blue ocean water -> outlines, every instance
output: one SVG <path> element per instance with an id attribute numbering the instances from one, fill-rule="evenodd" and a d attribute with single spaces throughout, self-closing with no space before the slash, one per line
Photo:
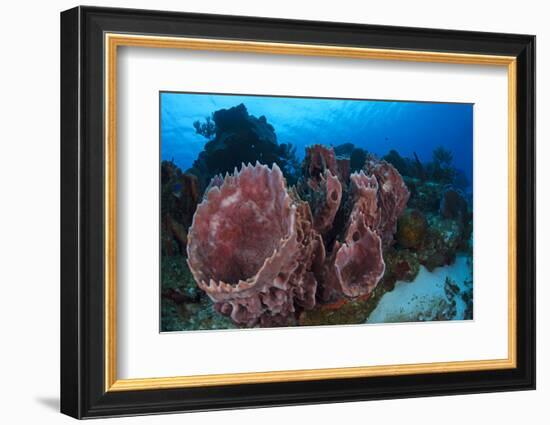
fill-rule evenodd
<path id="1" fill-rule="evenodd" d="M 279 143 L 291 143 L 297 147 L 297 154 L 302 160 L 306 146 L 317 143 L 334 146 L 349 142 L 381 157 L 393 149 L 399 152 L 402 156 L 412 158 L 415 152 L 422 162 L 432 161 L 432 151 L 440 145 L 452 152 L 454 166 L 464 172 L 468 180 L 472 183 L 473 147 L 473 104 L 414 102 L 370 100 L 352 100 L 276 97 L 239 95 L 200 94 L 165 92 L 160 94 L 161 128 L 161 160 L 172 160 L 183 170 L 189 169 L 208 140 L 194 131 L 193 122 L 203 120 L 217 110 L 244 104 L 249 114 L 259 117 L 263 115 L 274 128 Z"/>

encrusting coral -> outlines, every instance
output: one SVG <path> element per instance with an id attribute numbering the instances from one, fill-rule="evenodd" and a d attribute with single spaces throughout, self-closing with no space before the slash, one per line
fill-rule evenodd
<path id="1" fill-rule="evenodd" d="M 187 239 L 188 265 L 198 285 L 214 302 L 216 311 L 230 317 L 237 325 L 256 326 L 282 326 L 297 318 L 302 311 L 313 308 L 317 303 L 368 296 L 376 287 L 386 270 L 382 250 L 392 244 L 398 218 L 405 208 L 409 193 L 398 171 L 389 162 L 368 158 L 363 169 L 350 175 L 349 161 L 336 158 L 332 148 L 316 145 L 307 149 L 303 167 L 303 177 L 295 186 L 288 188 L 280 168 L 275 164 L 270 168 L 257 162 L 255 166 L 247 165 L 210 185 L 196 211 Z"/>
<path id="2" fill-rule="evenodd" d="M 405 248 L 419 248 L 423 241 L 427 231 L 427 221 L 424 215 L 419 210 L 411 209 L 402 214 L 398 221 L 396 239 L 401 246 Z"/>
<path id="3" fill-rule="evenodd" d="M 161 219 L 162 249 L 163 254 L 168 256 L 179 255 L 185 252 L 187 240 L 187 230 L 191 224 L 193 215 L 197 206 L 199 199 L 198 179 L 194 175 L 182 172 L 173 162 L 167 161 L 161 162 L 161 175 L 162 189 L 161 193 L 162 201 Z"/>

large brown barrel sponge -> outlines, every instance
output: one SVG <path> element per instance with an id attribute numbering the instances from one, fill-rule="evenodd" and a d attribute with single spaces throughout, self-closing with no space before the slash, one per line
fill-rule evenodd
<path id="1" fill-rule="evenodd" d="M 333 147 L 328 147 L 316 144 L 306 148 L 306 154 L 303 166 L 303 174 L 309 178 L 311 185 L 315 185 L 315 182 L 319 183 L 320 176 L 323 174 L 325 170 L 329 170 L 333 176 L 338 174 L 338 167 Z"/>
<path id="2" fill-rule="evenodd" d="M 320 293 L 323 300 L 328 301 L 337 299 L 343 295 L 349 298 L 353 298 L 369 294 L 373 291 L 384 274 L 385 268 L 383 257 L 381 239 L 377 232 L 381 219 L 381 212 L 378 206 L 378 182 L 375 176 L 368 176 L 361 171 L 350 176 L 350 201 L 353 206 L 346 225 L 343 243 L 337 241 L 327 262 L 325 277 Z"/>
<path id="3" fill-rule="evenodd" d="M 347 230 L 344 244 L 337 242 L 330 260 L 323 295 L 328 299 L 339 293 L 351 298 L 369 294 L 373 291 L 384 274 L 385 270 L 385 264 L 383 257 L 381 238 L 366 225 L 363 213 L 358 212 L 354 219 L 350 224 Z"/>
<path id="4" fill-rule="evenodd" d="M 282 173 L 277 164 L 271 168 L 257 163 L 243 167 L 232 175 L 227 175 L 221 185 L 212 187 L 197 208 L 189 233 L 187 249 L 189 267 L 199 287 L 209 295 L 218 311 L 229 316 L 237 324 L 251 326 L 259 324 L 263 326 L 285 325 L 297 308 L 310 308 L 314 307 L 317 281 L 312 269 L 324 261 L 324 248 L 320 237 L 312 227 L 310 206 L 290 196 Z"/>
<path id="5" fill-rule="evenodd" d="M 328 148 L 321 145 L 313 145 L 306 148 L 306 155 L 302 166 L 304 177 L 300 181 L 297 189 L 305 199 L 309 203 L 313 213 L 313 223 L 316 230 L 324 235 L 332 229 L 334 220 L 341 203 L 343 192 L 343 185 L 337 161 L 335 157 L 333 148 Z"/>
<path id="6" fill-rule="evenodd" d="M 315 212 L 313 224 L 316 230 L 322 234 L 331 229 L 335 217 L 341 202 L 342 196 L 342 186 L 337 176 L 332 174 L 327 168 L 321 176 L 318 185 L 317 193 L 322 196 L 312 197 Z"/>
<path id="7" fill-rule="evenodd" d="M 367 176 L 362 170 L 359 172 L 355 172 L 350 176 L 351 188 L 351 197 L 353 204 L 351 215 L 350 213 L 349 223 L 352 223 L 355 219 L 358 213 L 362 213 L 365 220 L 365 224 L 373 230 L 377 230 L 379 228 L 381 221 L 381 211 L 379 207 L 377 198 L 379 189 L 378 182 L 375 176 Z"/>
<path id="8" fill-rule="evenodd" d="M 378 206 L 381 211 L 381 221 L 376 231 L 380 235 L 383 245 L 386 247 L 392 244 L 394 235 L 397 229 L 397 221 L 399 217 L 403 212 L 407 204 L 410 194 L 406 186 L 402 177 L 395 167 L 383 160 L 367 160 L 365 167 L 367 174 L 375 176 L 378 182 Z"/>

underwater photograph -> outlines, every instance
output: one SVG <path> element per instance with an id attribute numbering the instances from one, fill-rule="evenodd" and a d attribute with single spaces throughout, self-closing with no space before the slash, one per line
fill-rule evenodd
<path id="1" fill-rule="evenodd" d="M 160 332 L 231 329 L 473 320 L 473 104 L 403 101 L 175 92 L 160 92 Z"/>

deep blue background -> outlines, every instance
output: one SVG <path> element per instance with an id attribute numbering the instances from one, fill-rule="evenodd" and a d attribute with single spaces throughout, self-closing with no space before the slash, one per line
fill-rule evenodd
<path id="1" fill-rule="evenodd" d="M 279 143 L 291 143 L 297 146 L 297 154 L 302 159 L 305 146 L 317 143 L 333 145 L 350 142 L 380 156 L 384 155 L 391 149 L 395 149 L 403 156 L 412 157 L 415 151 L 423 163 L 432 160 L 432 150 L 441 144 L 453 153 L 453 164 L 464 171 L 468 179 L 472 182 L 473 126 L 473 105 L 469 104 L 327 99 L 197 94 L 163 92 L 160 96 L 161 108 L 161 156 L 163 160 L 172 160 L 184 170 L 190 167 L 207 141 L 204 137 L 196 134 L 192 124 L 196 120 L 202 120 L 217 110 L 232 107 L 244 102 L 250 115 L 260 116 L 265 115 L 268 121 L 275 129 Z"/>

